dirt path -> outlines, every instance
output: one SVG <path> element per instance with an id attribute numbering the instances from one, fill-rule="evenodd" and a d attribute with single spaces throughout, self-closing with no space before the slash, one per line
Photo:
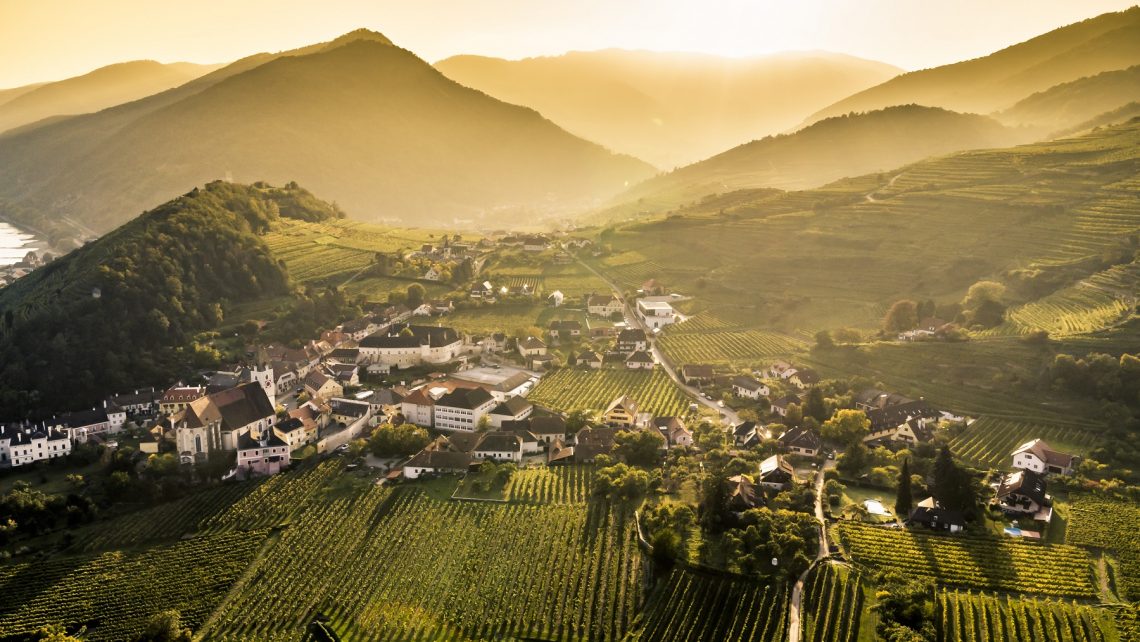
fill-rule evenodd
<path id="1" fill-rule="evenodd" d="M 818 563 L 828 557 L 827 530 L 822 507 L 822 495 L 825 472 L 833 462 L 828 461 L 817 475 L 815 483 L 815 499 L 814 512 L 820 528 L 819 545 L 816 558 L 812 565 L 800 575 L 793 587 L 791 598 L 789 604 L 789 617 L 788 642 L 799 642 L 801 631 L 800 614 L 804 583 L 808 572 Z"/>

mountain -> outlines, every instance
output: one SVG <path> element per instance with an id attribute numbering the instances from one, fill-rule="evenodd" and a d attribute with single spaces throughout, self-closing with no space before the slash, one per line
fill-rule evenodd
<path id="1" fill-rule="evenodd" d="M 444 59 L 434 65 L 448 77 L 507 102 L 531 107 L 571 132 L 614 149 L 648 161 L 661 168 L 671 168 L 704 158 L 747 140 L 789 129 L 801 120 L 803 115 L 859 90 L 872 86 L 898 74 L 900 69 L 882 63 L 826 52 L 793 53 L 738 59 L 696 54 L 612 49 L 515 60 L 465 55 Z"/>
<path id="2" fill-rule="evenodd" d="M 326 220 L 339 215 L 337 210 L 298 187 L 276 188 L 215 182 L 160 206 L 0 290 L 0 406 L 0 419 L 10 419 L 37 408 L 65 409 L 95 403 L 109 391 L 165 382 L 188 372 L 199 350 L 192 345 L 197 333 L 218 328 L 234 304 L 288 294 L 290 278 L 260 236 L 281 216 L 309 220 Z"/>
<path id="3" fill-rule="evenodd" d="M 456 217 L 480 220 L 480 224 L 502 226 L 525 217 L 528 221 L 594 203 L 651 174 L 651 167 L 635 159 L 615 154 L 565 132 L 530 109 L 509 105 L 453 82 L 414 55 L 373 32 L 355 32 L 340 39 L 282 55 L 246 59 L 173 90 L 115 108 L 0 138 L 0 214 L 43 228 L 69 222 L 101 233 L 191 185 L 227 176 L 243 181 L 302 182 L 361 218 L 397 219 L 410 223 L 453 222 Z"/>
<path id="4" fill-rule="evenodd" d="M 1004 127 L 993 119 L 975 114 L 961 114 L 937 108 L 910 105 L 889 108 L 869 113 L 830 118 L 794 133 L 755 140 L 705 160 L 648 180 L 632 188 L 614 200 L 640 211 L 671 207 L 711 194 L 751 188 L 807 189 L 818 187 L 841 178 L 888 170 L 928 157 L 966 149 L 1003 146 L 1023 141 L 1024 134 Z"/>
<path id="5" fill-rule="evenodd" d="M 904 74 L 839 101 L 809 116 L 804 124 L 855 111 L 869 111 L 893 105 L 914 103 L 965 112 L 988 113 L 1006 109 L 1025 97 L 1053 86 L 1105 71 L 1123 69 L 1140 63 L 1140 6 L 1122 12 L 1109 13 L 1055 30 L 981 58 Z"/>
<path id="6" fill-rule="evenodd" d="M 1135 101 L 1122 106 L 1117 109 L 1109 111 L 1076 125 L 1053 133 L 1052 137 L 1062 137 L 1087 131 L 1096 128 L 1124 123 L 1140 116 L 1140 101 Z"/>
<path id="7" fill-rule="evenodd" d="M 84 75 L 63 80 L 0 92 L 0 132 L 54 116 L 89 113 L 173 88 L 217 69 L 221 65 L 202 65 L 187 63 L 165 64 L 147 60 L 121 63 L 102 67 Z M 4 100 L 7 92 L 11 98 Z"/>
<path id="8" fill-rule="evenodd" d="M 1042 127 L 1055 130 L 1078 125 L 1104 113 L 1118 109 L 1126 104 L 1140 100 L 1140 64 L 1123 70 L 1109 71 L 1052 87 L 1045 91 L 1036 93 L 1020 101 L 1008 109 L 995 114 L 995 118 L 1005 124 Z"/>

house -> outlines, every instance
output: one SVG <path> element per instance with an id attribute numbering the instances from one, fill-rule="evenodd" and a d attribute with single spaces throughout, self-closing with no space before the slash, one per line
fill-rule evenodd
<path id="1" fill-rule="evenodd" d="M 312 399 L 318 399 L 323 400 L 343 395 L 343 386 L 327 372 L 322 369 L 314 369 L 307 374 L 303 381 L 303 387 L 306 394 Z"/>
<path id="2" fill-rule="evenodd" d="M 1018 447 L 1012 454 L 1012 468 L 1029 470 L 1037 473 L 1071 475 L 1075 466 L 1079 461 L 1079 457 L 1054 450 L 1047 443 L 1040 439 L 1035 439 Z"/>
<path id="3" fill-rule="evenodd" d="M 433 300 L 429 302 L 432 314 L 437 315 L 444 315 L 455 311 L 454 303 L 449 299 L 445 300 Z"/>
<path id="4" fill-rule="evenodd" d="M 656 365 L 652 356 L 647 351 L 635 351 L 628 356 L 625 361 L 625 367 L 628 369 L 645 369 L 652 370 Z"/>
<path id="5" fill-rule="evenodd" d="M 496 405 L 496 400 L 485 388 L 458 388 L 439 397 L 435 402 L 433 409 L 433 424 L 436 429 L 446 431 L 462 431 L 473 432 L 478 426 L 482 418 L 490 412 Z"/>
<path id="6" fill-rule="evenodd" d="M 556 441 L 565 438 L 566 432 L 566 425 L 565 421 L 561 416 L 553 415 L 536 416 L 532 415 L 526 421 L 527 425 L 526 428 L 530 433 L 534 434 L 539 441 L 545 444 L 550 445 Z"/>
<path id="7" fill-rule="evenodd" d="M 316 440 L 317 431 L 315 422 L 308 425 L 301 417 L 290 417 L 276 423 L 272 429 L 277 438 L 288 446 L 289 450 L 293 450 Z"/>
<path id="8" fill-rule="evenodd" d="M 883 428 L 864 437 L 863 442 L 869 445 L 882 445 L 890 443 L 907 446 L 911 446 L 923 443 L 929 443 L 934 439 L 936 423 L 925 419 L 911 419 L 896 426 Z"/>
<path id="9" fill-rule="evenodd" d="M 769 366 L 768 373 L 769 377 L 785 380 L 795 372 L 795 370 L 791 364 L 785 361 L 776 361 Z"/>
<path id="10" fill-rule="evenodd" d="M 205 387 L 201 386 L 184 386 L 178 385 L 165 390 L 159 401 L 159 412 L 164 415 L 169 415 L 183 409 L 191 402 L 206 395 Z"/>
<path id="11" fill-rule="evenodd" d="M 759 444 L 759 436 L 757 423 L 753 421 L 745 421 L 733 427 L 733 442 L 736 447 L 741 448 L 749 447 Z"/>
<path id="12" fill-rule="evenodd" d="M 688 364 L 682 366 L 680 370 L 681 379 L 688 385 L 693 386 L 701 386 L 706 385 L 712 382 L 715 376 L 713 366 L 709 365 L 704 365 Z"/>
<path id="13" fill-rule="evenodd" d="M 430 396 L 424 387 L 411 392 L 401 401 L 400 410 L 407 422 L 424 427 L 433 427 L 435 400 Z"/>
<path id="14" fill-rule="evenodd" d="M 640 329 L 625 329 L 619 333 L 617 341 L 617 351 L 627 354 L 637 351 L 643 351 L 648 350 L 649 346 L 648 340 L 644 331 Z"/>
<path id="15" fill-rule="evenodd" d="M 778 437 L 779 444 L 790 453 L 814 457 L 819 455 L 822 445 L 822 441 L 820 435 L 810 428 L 796 427 L 787 430 Z"/>
<path id="16" fill-rule="evenodd" d="M 593 369 L 600 369 L 603 364 L 603 359 L 597 352 L 590 350 L 583 350 L 577 357 L 577 364 Z"/>
<path id="17" fill-rule="evenodd" d="M 550 337 L 561 339 L 572 339 L 581 336 L 582 327 L 581 322 L 576 320 L 555 320 L 550 323 L 549 330 Z"/>
<path id="18" fill-rule="evenodd" d="M 112 404 L 121 408 L 126 412 L 128 416 L 133 416 L 141 414 L 149 414 L 155 410 L 157 393 L 152 387 L 146 389 L 136 390 L 132 393 L 113 395 L 107 400 Z"/>
<path id="19" fill-rule="evenodd" d="M 795 395 L 786 395 L 772 402 L 771 406 L 774 413 L 782 417 L 787 417 L 789 405 L 801 405 L 802 403 L 801 399 Z"/>
<path id="20" fill-rule="evenodd" d="M 51 427 L 14 424 L 0 425 L 0 468 L 15 467 L 30 464 L 41 460 L 67 456 L 71 452 L 72 442 L 65 430 Z"/>
<path id="21" fill-rule="evenodd" d="M 603 419 L 606 424 L 613 427 L 618 427 L 630 429 L 636 426 L 638 419 L 638 406 L 637 402 L 627 395 L 623 395 L 611 402 L 603 414 Z"/>
<path id="22" fill-rule="evenodd" d="M 434 281 L 439 281 L 442 276 L 442 272 L 434 266 L 432 266 L 425 272 L 422 278 L 425 280 Z"/>
<path id="23" fill-rule="evenodd" d="M 326 374 L 336 380 L 343 388 L 348 387 L 354 387 L 359 385 L 359 368 L 356 364 L 331 362 L 324 364 L 323 368 Z"/>
<path id="24" fill-rule="evenodd" d="M 937 336 L 940 332 L 944 332 L 950 324 L 945 320 L 935 317 L 926 317 L 918 321 L 917 325 L 914 329 L 900 333 L 898 337 L 900 340 L 909 341 L 933 337 Z"/>
<path id="25" fill-rule="evenodd" d="M 942 530 L 954 533 L 963 531 L 966 526 L 965 519 L 962 513 L 945 509 L 938 505 L 933 497 L 929 497 L 919 502 L 912 512 L 907 520 L 907 524 L 924 526 L 932 530 Z"/>
<path id="26" fill-rule="evenodd" d="M 125 414 L 120 409 L 116 409 L 115 417 L 118 429 L 113 430 L 111 415 L 103 408 L 95 408 L 88 410 L 66 413 L 48 423 L 50 427 L 66 432 L 72 441 L 81 442 L 86 442 L 89 436 L 112 434 L 120 431 L 125 421 Z"/>
<path id="27" fill-rule="evenodd" d="M 448 450 L 429 450 L 425 449 L 411 458 L 403 467 L 403 476 L 408 479 L 416 479 L 426 474 L 428 475 L 454 473 L 466 473 L 472 461 L 471 455 L 465 452 L 456 452 Z"/>
<path id="28" fill-rule="evenodd" d="M 507 349 L 509 343 L 507 335 L 503 333 L 495 333 L 483 339 L 482 347 L 485 352 L 493 354 L 502 352 Z"/>
<path id="29" fill-rule="evenodd" d="M 556 465 L 572 463 L 575 459 L 575 447 L 572 445 L 567 445 L 560 437 L 550 444 L 547 455 L 547 465 Z"/>
<path id="30" fill-rule="evenodd" d="M 1052 498 L 1046 492 L 1046 481 L 1044 475 L 1030 470 L 1019 470 L 1005 476 L 996 486 L 995 492 L 994 505 L 1007 514 L 1031 516 L 1042 521 L 1049 521 L 1051 517 Z"/>
<path id="31" fill-rule="evenodd" d="M 364 418 L 369 418 L 371 415 L 371 405 L 366 401 L 343 398 L 331 398 L 329 402 L 330 416 L 334 422 L 347 426 L 351 425 Z"/>
<path id="32" fill-rule="evenodd" d="M 637 312 L 646 325 L 654 330 L 665 327 L 674 323 L 677 321 L 676 313 L 670 304 L 664 301 L 648 300 L 642 299 L 637 301 Z"/>
<path id="33" fill-rule="evenodd" d="M 488 281 L 484 281 L 481 283 L 477 283 L 470 289 L 469 294 L 470 298 L 482 300 L 494 300 L 495 290 L 492 284 Z"/>
<path id="34" fill-rule="evenodd" d="M 516 427 L 510 429 L 504 428 L 501 432 L 508 432 L 517 435 L 521 440 L 523 456 L 542 453 L 545 442 L 523 427 L 523 422 L 506 422 L 515 424 Z"/>
<path id="35" fill-rule="evenodd" d="M 342 364 L 357 364 L 360 357 L 360 352 L 359 348 L 340 347 L 335 349 L 324 357 L 330 361 Z"/>
<path id="36" fill-rule="evenodd" d="M 857 409 L 868 411 L 904 404 L 911 403 L 915 400 L 896 393 L 890 393 L 877 389 L 870 388 L 862 390 L 854 395 L 853 400 Z"/>
<path id="37" fill-rule="evenodd" d="M 411 312 L 412 316 L 419 316 L 426 317 L 431 316 L 433 312 L 433 308 L 429 302 L 424 302 L 419 305 L 415 307 Z"/>
<path id="38" fill-rule="evenodd" d="M 608 318 L 614 314 L 621 314 L 624 310 L 624 306 L 621 300 L 615 294 L 611 293 L 608 296 L 604 295 L 592 295 L 587 298 L 587 309 L 590 314 L 606 317 Z"/>
<path id="39" fill-rule="evenodd" d="M 534 409 L 533 405 L 524 398 L 520 396 L 515 396 L 502 402 L 493 408 L 488 414 L 490 425 L 496 428 L 502 428 L 505 421 L 506 422 L 522 421 L 531 415 Z"/>
<path id="40" fill-rule="evenodd" d="M 693 442 L 693 434 L 679 417 L 671 416 L 666 417 L 656 417 L 652 420 L 652 424 L 661 434 L 665 439 L 665 443 L 670 446 L 690 447 Z"/>
<path id="41" fill-rule="evenodd" d="M 240 436 L 238 441 L 237 468 L 245 470 L 248 474 L 265 475 L 273 475 L 279 472 L 289 464 L 289 454 L 290 448 L 288 444 L 271 431 L 267 431 L 256 439 L 247 434 Z"/>
<path id="42" fill-rule="evenodd" d="M 767 397 L 770 393 L 768 386 L 759 381 L 747 376 L 737 376 L 732 379 L 732 388 L 733 392 L 736 396 L 755 400 L 761 397 Z"/>
<path id="43" fill-rule="evenodd" d="M 446 364 L 461 355 L 463 347 L 463 339 L 453 328 L 438 326 L 394 324 L 386 330 L 371 334 L 361 341 L 359 347 L 362 362 L 368 364 L 378 364 L 399 368 L 405 368 L 426 364 Z"/>
<path id="44" fill-rule="evenodd" d="M 776 489 L 785 490 L 797 482 L 793 466 L 782 456 L 777 454 L 770 457 L 761 462 L 757 480 L 761 485 Z"/>
<path id="45" fill-rule="evenodd" d="M 814 370 L 803 368 L 794 371 L 787 379 L 791 384 L 795 385 L 798 389 L 803 390 L 811 387 L 819 383 L 820 377 Z"/>
<path id="46" fill-rule="evenodd" d="M 608 455 L 612 453 L 616 429 L 608 427 L 584 427 L 575 435 L 574 456 L 575 460 L 582 463 L 593 463 L 597 456 L 603 454 Z"/>
<path id="47" fill-rule="evenodd" d="M 471 454 L 475 460 L 490 460 L 520 464 L 522 460 L 523 448 L 523 437 L 513 432 L 493 431 L 482 434 Z"/>
<path id="48" fill-rule="evenodd" d="M 528 336 L 517 341 L 517 348 L 520 355 L 525 358 L 530 357 L 543 356 L 547 355 L 547 346 L 544 342 L 537 338 L 532 336 Z"/>
<path id="49" fill-rule="evenodd" d="M 376 331 L 379 327 L 370 315 L 348 321 L 341 325 L 341 332 L 354 340 L 359 341 L 369 334 Z"/>
<path id="50" fill-rule="evenodd" d="M 528 357 L 527 362 L 529 369 L 538 371 L 545 370 L 554 365 L 554 359 L 553 355 L 547 354 L 539 355 Z"/>
<path id="51" fill-rule="evenodd" d="M 728 495 L 727 504 L 730 511 L 738 513 L 759 507 L 761 504 L 759 495 L 752 480 L 747 475 L 736 475 L 727 479 L 728 489 Z"/>
<path id="52" fill-rule="evenodd" d="M 933 437 L 933 428 L 942 416 L 941 412 L 921 399 L 864 411 L 870 423 L 870 433 L 863 439 L 867 443 L 885 443 L 891 441 L 913 444 L 929 442 Z"/>
<path id="53" fill-rule="evenodd" d="M 560 307 L 563 303 L 565 299 L 565 295 L 559 290 L 556 290 L 547 297 L 550 304 L 554 307 Z"/>

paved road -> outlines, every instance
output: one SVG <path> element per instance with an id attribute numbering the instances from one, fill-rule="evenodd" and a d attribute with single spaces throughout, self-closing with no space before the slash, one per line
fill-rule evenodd
<path id="1" fill-rule="evenodd" d="M 800 619 L 800 612 L 804 583 L 807 574 L 816 563 L 828 557 L 829 553 L 827 541 L 827 529 L 822 507 L 824 478 L 825 471 L 834 467 L 835 462 L 828 460 L 819 472 L 815 484 L 815 503 L 814 508 L 815 516 L 820 526 L 819 546 L 815 560 L 812 565 L 797 580 L 794 586 L 789 606 L 789 621 L 788 642 L 799 642 L 801 630 Z"/>
<path id="2" fill-rule="evenodd" d="M 642 329 L 650 339 L 650 347 L 652 355 L 666 373 L 682 391 L 695 401 L 702 404 L 723 416 L 723 420 L 730 425 L 735 425 L 741 422 L 739 416 L 731 407 L 720 408 L 714 400 L 705 399 L 697 388 L 685 384 L 670 362 L 659 348 L 652 331 L 635 312 L 631 303 L 611 280 L 580 259 L 579 263 L 599 278 L 607 283 L 622 302 L 624 307 L 624 317 L 630 326 Z"/>

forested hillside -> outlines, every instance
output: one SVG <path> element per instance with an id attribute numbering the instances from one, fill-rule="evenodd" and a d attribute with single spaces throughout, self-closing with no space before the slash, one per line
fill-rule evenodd
<path id="1" fill-rule="evenodd" d="M 5 418 L 21 417 L 24 411 L 42 407 L 71 408 L 95 402 L 108 390 L 123 390 L 149 383 L 164 383 L 184 374 L 197 358 L 209 362 L 210 354 L 195 355 L 195 335 L 219 327 L 234 304 L 289 293 L 289 277 L 261 237 L 279 216 L 319 221 L 340 216 L 338 211 L 294 184 L 286 188 L 247 186 L 215 182 L 170 201 L 1 290 L 0 307 L 4 314 L 0 331 L 0 407 Z"/>

